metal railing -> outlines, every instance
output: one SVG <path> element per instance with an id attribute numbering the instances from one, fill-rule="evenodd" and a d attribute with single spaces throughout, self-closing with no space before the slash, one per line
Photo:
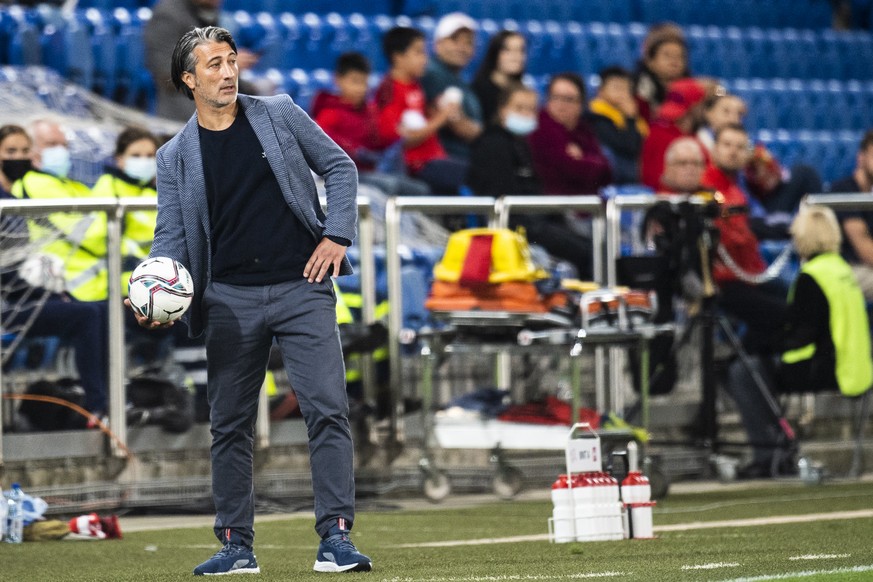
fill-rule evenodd
<path id="1" fill-rule="evenodd" d="M 14 215 L 27 217 L 40 216 L 53 212 L 103 212 L 107 215 L 108 327 L 108 379 L 109 425 L 121 445 L 111 444 L 113 456 L 124 456 L 122 447 L 127 445 L 126 404 L 125 392 L 124 313 L 125 308 L 122 301 L 121 276 L 122 269 L 121 246 L 122 221 L 127 212 L 141 210 L 155 210 L 158 198 L 150 197 L 120 198 L 95 198 L 76 199 L 24 200 L 0 200 L 0 220 L 5 215 Z M 362 317 L 365 323 L 375 322 L 375 290 L 374 227 L 369 200 L 364 197 L 358 197 L 359 223 L 360 266 L 362 290 Z M 263 420 L 258 426 L 258 443 L 260 447 L 268 446 L 269 422 L 267 414 L 260 414 L 259 418 Z M 3 415 L 0 413 L 0 465 L 3 461 Z M 364 375 L 365 390 L 373 390 L 373 379 Z M 3 374 L 0 368 L 0 400 L 4 392 Z M 0 314 L 0 328 L 2 328 L 2 314 Z"/>

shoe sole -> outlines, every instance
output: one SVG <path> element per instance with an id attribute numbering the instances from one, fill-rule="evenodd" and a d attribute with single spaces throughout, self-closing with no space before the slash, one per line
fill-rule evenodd
<path id="1" fill-rule="evenodd" d="M 247 568 L 234 570 L 226 572 L 208 573 L 199 574 L 195 573 L 195 575 L 216 576 L 224 575 L 247 574 L 260 574 L 260 567 L 254 568 Z"/>
<path id="2" fill-rule="evenodd" d="M 372 562 L 366 562 L 351 564 L 344 566 L 340 566 L 334 562 L 326 561 L 316 561 L 312 570 L 319 572 L 335 573 L 344 572 L 368 572 L 372 570 Z"/>

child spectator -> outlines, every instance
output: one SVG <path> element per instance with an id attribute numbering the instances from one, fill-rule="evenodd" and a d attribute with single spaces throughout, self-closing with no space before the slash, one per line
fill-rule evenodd
<path id="1" fill-rule="evenodd" d="M 638 115 L 638 105 L 631 92 L 631 73 L 620 67 L 609 67 L 599 72 L 600 84 L 596 97 L 591 101 L 587 117 L 605 153 L 612 163 L 614 183 L 619 184 L 639 183 L 640 179 L 639 161 L 644 138 L 648 135 L 648 123 Z"/>
<path id="2" fill-rule="evenodd" d="M 314 120 L 352 159 L 360 171 L 373 170 L 384 144 L 380 140 L 377 123 L 377 112 L 375 103 L 367 103 L 368 80 L 371 70 L 370 64 L 364 55 L 357 52 L 347 52 L 338 57 L 334 73 L 334 81 L 339 93 L 335 94 L 321 90 L 314 98 L 311 112 Z"/>
<path id="3" fill-rule="evenodd" d="M 391 68 L 376 91 L 376 105 L 378 112 L 378 130 L 380 139 L 387 143 L 402 141 L 406 166 L 413 176 L 427 182 L 435 194 L 457 194 L 466 177 L 467 163 L 448 156 L 436 136 L 437 132 L 453 118 L 460 115 L 460 104 L 443 101 L 428 118 L 425 111 L 425 95 L 418 81 L 423 76 L 427 62 L 424 35 L 418 30 L 407 27 L 396 27 L 387 31 L 383 37 L 383 51 Z"/>

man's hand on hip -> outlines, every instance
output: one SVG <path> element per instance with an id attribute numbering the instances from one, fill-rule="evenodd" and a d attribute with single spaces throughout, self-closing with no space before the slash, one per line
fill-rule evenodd
<path id="1" fill-rule="evenodd" d="M 323 238 L 316 248 L 306 265 L 303 273 L 308 282 L 321 282 L 325 276 L 329 274 L 331 266 L 333 267 L 331 275 L 338 276 L 340 272 L 340 266 L 346 252 L 346 247 L 340 244 L 334 242 L 327 238 Z"/>

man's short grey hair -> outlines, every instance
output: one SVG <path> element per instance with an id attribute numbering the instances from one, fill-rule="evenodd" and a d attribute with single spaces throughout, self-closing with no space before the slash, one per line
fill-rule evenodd
<path id="1" fill-rule="evenodd" d="M 195 28 L 185 33 L 177 42 L 173 52 L 171 64 L 171 80 L 177 91 L 185 94 L 189 99 L 193 100 L 193 94 L 189 87 L 182 80 L 183 72 L 195 73 L 196 58 L 193 53 L 196 47 L 210 42 L 227 43 L 233 51 L 238 52 L 234 40 L 230 32 L 223 28 L 215 26 L 206 26 L 208 27 Z"/>

